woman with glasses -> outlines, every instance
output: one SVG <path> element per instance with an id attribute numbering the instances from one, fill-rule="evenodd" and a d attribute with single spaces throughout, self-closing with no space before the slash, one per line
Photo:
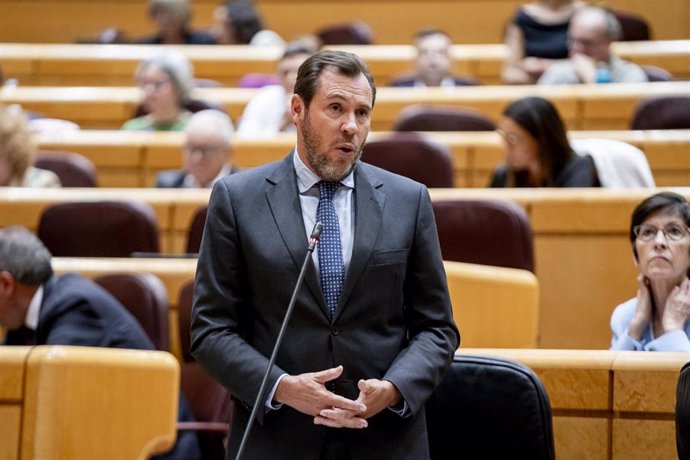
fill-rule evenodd
<path id="1" fill-rule="evenodd" d="M 581 156 L 575 153 L 568 140 L 564 124 L 555 107 L 546 99 L 539 97 L 528 97 L 513 102 L 504 110 L 498 131 L 503 138 L 505 145 L 506 162 L 495 170 L 490 186 L 495 188 L 510 187 L 591 187 L 599 185 L 593 161 L 589 155 Z"/>
<path id="2" fill-rule="evenodd" d="M 143 98 L 139 110 L 145 114 L 127 121 L 122 128 L 127 130 L 148 131 L 178 131 L 183 130 L 191 114 L 185 105 L 190 101 L 190 93 L 194 83 L 192 66 L 186 56 L 179 52 L 168 51 L 142 62 L 136 72 L 136 81 L 142 91 Z"/>
<path id="3" fill-rule="evenodd" d="M 633 211 L 630 229 L 630 236 L 635 264 L 639 271 L 637 296 L 615 308 L 611 318 L 611 326 L 613 333 L 611 350 L 632 350 L 690 352 L 690 278 L 690 203 L 682 196 L 672 192 L 661 192 L 642 201 Z"/>

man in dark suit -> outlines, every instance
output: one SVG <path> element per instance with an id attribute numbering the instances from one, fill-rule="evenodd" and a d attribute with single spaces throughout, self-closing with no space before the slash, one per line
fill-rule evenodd
<path id="1" fill-rule="evenodd" d="M 420 30 L 414 37 L 414 44 L 416 52 L 415 65 L 415 72 L 411 74 L 400 75 L 392 80 L 389 85 L 395 87 L 449 87 L 475 85 L 480 84 L 476 80 L 466 77 L 460 77 L 452 74 L 451 38 L 447 33 L 439 29 L 429 28 Z"/>
<path id="2" fill-rule="evenodd" d="M 300 66 L 290 110 L 297 129 L 297 147 L 286 159 L 219 180 L 213 189 L 197 270 L 192 326 L 192 354 L 217 380 L 230 389 L 236 399 L 227 458 L 235 456 L 245 429 L 305 255 L 315 220 L 324 224 L 319 244 L 306 271 L 305 284 L 298 290 L 295 309 L 261 398 L 261 406 L 244 451 L 249 459 L 428 459 L 424 404 L 443 376 L 460 341 L 454 322 L 429 194 L 423 185 L 359 161 L 369 129 L 376 89 L 366 64 L 354 54 L 338 51 L 320 51 Z"/>
<path id="3" fill-rule="evenodd" d="M 185 142 L 182 148 L 183 169 L 161 171 L 157 176 L 155 186 L 159 188 L 210 188 L 220 178 L 238 171 L 236 167 L 232 165 L 232 140 L 234 128 L 230 118 L 223 112 L 212 109 L 197 112 L 190 117 L 185 128 Z"/>
<path id="4" fill-rule="evenodd" d="M 51 264 L 51 254 L 37 237 L 22 227 L 8 227 L 0 230 L 0 326 L 7 329 L 4 345 L 67 345 L 152 350 L 154 346 L 136 319 L 110 294 L 91 280 L 75 274 L 54 275 Z M 189 460 L 201 458 L 200 449 L 195 433 L 189 432 L 179 436 L 174 448 L 169 453 L 154 457 L 158 459 L 170 459 Z M 179 419 L 189 421 L 194 420 L 185 398 L 180 397 Z"/>

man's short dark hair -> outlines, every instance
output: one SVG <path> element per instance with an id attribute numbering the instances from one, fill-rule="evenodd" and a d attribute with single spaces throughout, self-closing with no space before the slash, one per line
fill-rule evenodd
<path id="1" fill-rule="evenodd" d="M 38 286 L 52 276 L 53 272 L 51 264 L 52 256 L 40 239 L 23 227 L 17 226 L 12 226 L 0 230 L 0 271 L 8 271 L 18 283 L 34 286 Z"/>
<path id="2" fill-rule="evenodd" d="M 299 68 L 296 82 L 294 92 L 301 97 L 307 109 L 319 86 L 319 78 L 323 71 L 327 69 L 335 70 L 338 73 L 350 77 L 355 77 L 361 74 L 365 76 L 370 85 L 372 92 L 372 109 L 374 105 L 376 96 L 376 88 L 373 77 L 369 71 L 367 64 L 358 56 L 352 53 L 342 51 L 330 50 L 324 50 L 316 53 L 309 57 Z"/>

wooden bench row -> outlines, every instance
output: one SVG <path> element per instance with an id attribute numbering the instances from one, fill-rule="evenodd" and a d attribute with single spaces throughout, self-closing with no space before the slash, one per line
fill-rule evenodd
<path id="1" fill-rule="evenodd" d="M 162 170 L 182 167 L 181 145 L 184 141 L 184 134 L 176 132 L 130 132 L 110 130 L 82 130 L 66 132 L 46 132 L 37 134 L 36 140 L 39 150 L 77 152 L 88 158 L 96 165 L 99 185 L 105 187 L 150 187 L 154 185 L 156 174 Z M 690 130 L 662 130 L 658 131 L 573 131 L 569 133 L 571 139 L 604 138 L 620 140 L 639 147 L 646 155 L 658 186 L 681 186 L 690 184 Z M 494 168 L 505 160 L 504 147 L 498 134 L 493 132 L 436 132 L 424 133 L 424 137 L 447 147 L 451 154 L 455 187 L 484 187 L 488 185 Z M 272 140 L 235 140 L 233 144 L 233 163 L 242 168 L 249 168 L 280 159 L 289 153 L 294 146 L 295 138 L 293 134 L 281 134 Z M 372 132 L 367 140 L 373 141 L 387 137 L 391 133 L 383 132 Z"/>
<path id="2" fill-rule="evenodd" d="M 6 78 L 16 78 L 21 86 L 129 86 L 134 84 L 134 74 L 139 63 L 161 52 L 161 47 L 154 45 L 104 45 L 0 43 L 0 59 Z M 242 77 L 250 73 L 273 73 L 283 50 L 279 47 L 259 48 L 241 45 L 225 46 L 174 46 L 192 61 L 196 78 L 211 79 L 229 87 L 237 86 Z M 661 40 L 640 42 L 618 42 L 613 45 L 614 52 L 623 58 L 641 65 L 652 65 L 664 68 L 678 79 L 690 79 L 690 40 Z M 453 70 L 460 75 L 472 77 L 486 85 L 501 84 L 501 68 L 508 51 L 504 44 L 485 44 L 463 45 L 452 45 Z M 383 87 L 396 75 L 414 70 L 415 48 L 410 44 L 393 45 L 339 46 L 332 47 L 356 53 L 367 62 L 378 86 Z"/>
<path id="3" fill-rule="evenodd" d="M 498 43 L 502 41 L 504 26 L 523 2 L 519 0 L 346 0 L 337 2 L 313 0 L 262 0 L 255 2 L 266 24 L 287 39 L 314 32 L 324 26 L 351 21 L 365 21 L 373 30 L 375 43 L 408 43 L 416 31 L 424 27 L 439 27 L 447 30 L 457 43 Z M 73 42 L 76 38 L 94 37 L 107 27 L 118 27 L 134 38 L 152 33 L 154 25 L 147 17 L 147 0 L 121 0 L 114 2 L 88 2 L 81 0 L 2 0 L 3 14 L 0 18 L 0 41 L 17 42 Z M 645 18 L 651 24 L 653 37 L 659 39 L 690 38 L 690 7 L 687 0 L 659 0 L 652 2 L 621 0 L 609 0 L 605 5 L 621 10 L 635 13 Z M 216 0 L 194 0 L 193 5 L 193 26 L 207 27 L 211 24 L 212 10 L 220 3 Z"/>
<path id="4" fill-rule="evenodd" d="M 532 348 L 537 347 L 539 306 L 538 282 L 534 274 L 525 270 L 452 262 L 445 263 L 456 323 L 462 324 L 463 345 L 474 347 Z M 181 360 L 180 334 L 188 334 L 188 331 L 180 331 L 178 326 L 179 300 L 181 289 L 188 283 L 193 282 L 197 259 L 171 258 L 158 259 L 96 258 L 80 258 L 58 257 L 53 259 L 54 270 L 58 273 L 76 272 L 91 278 L 107 274 L 126 273 L 151 273 L 160 278 L 166 288 L 169 304 L 170 352 Z"/>
<path id="5" fill-rule="evenodd" d="M 495 199 L 512 200 L 521 205 L 528 213 L 534 236 L 536 274 L 539 281 L 539 329 L 538 346 L 544 348 L 609 348 L 611 334 L 609 327 L 610 314 L 616 305 L 634 296 L 636 289 L 636 270 L 633 264 L 628 232 L 631 212 L 638 203 L 660 189 L 432 189 L 432 200 Z M 35 232 L 42 210 L 51 204 L 67 201 L 107 199 L 112 200 L 135 199 L 149 203 L 156 213 L 163 252 L 170 254 L 183 252 L 192 216 L 200 205 L 207 203 L 209 190 L 153 189 L 58 189 L 46 194 L 44 190 L 6 188 L 0 190 L 0 227 L 20 224 Z M 678 188 L 681 194 L 690 198 L 690 188 Z"/>
<path id="6" fill-rule="evenodd" d="M 176 429 L 180 366 L 172 355 L 166 352 L 61 346 L 16 347 L 1 346 L 0 354 L 0 458 L 9 460 L 30 459 L 57 459 L 118 458 L 141 459 L 169 450 L 176 438 Z"/>
<path id="7" fill-rule="evenodd" d="M 552 409 L 556 456 L 560 459 L 619 460 L 669 459 L 677 458 L 675 438 L 675 392 L 680 368 L 690 359 L 687 353 L 655 353 L 571 350 L 461 349 L 458 353 L 497 356 L 519 361 L 534 370 L 546 388 Z"/>
<path id="8" fill-rule="evenodd" d="M 390 130 L 403 108 L 415 104 L 422 104 L 471 108 L 482 112 L 492 119 L 497 121 L 506 106 L 512 101 L 523 97 L 537 95 L 550 99 L 556 105 L 569 130 L 629 129 L 634 110 L 640 101 L 651 96 L 686 94 L 690 83 L 682 81 L 627 84 L 589 85 L 521 86 L 491 86 L 444 88 L 380 88 L 377 92 L 377 98 L 372 120 L 372 129 L 378 131 Z M 141 98 L 141 90 L 134 87 L 4 87 L 0 92 L 0 104 L 19 104 L 27 110 L 34 111 L 49 117 L 70 120 L 85 128 L 119 129 L 126 120 L 131 118 Z M 239 119 L 248 101 L 259 90 L 234 88 L 199 88 L 194 90 L 193 97 L 206 100 L 221 105 L 235 122 Z"/>

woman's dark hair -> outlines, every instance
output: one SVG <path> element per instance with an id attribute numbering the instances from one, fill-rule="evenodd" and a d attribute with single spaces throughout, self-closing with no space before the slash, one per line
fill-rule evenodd
<path id="1" fill-rule="evenodd" d="M 326 68 L 332 68 L 340 74 L 350 77 L 355 77 L 360 74 L 364 75 L 369 83 L 372 91 L 372 109 L 374 105 L 376 96 L 376 89 L 373 77 L 370 73 L 367 64 L 358 56 L 352 53 L 342 51 L 330 50 L 325 50 L 312 55 L 300 66 L 297 77 L 294 92 L 301 97 L 304 102 L 306 108 L 308 109 L 311 101 L 319 86 L 319 77 Z"/>
<path id="2" fill-rule="evenodd" d="M 673 192 L 660 192 L 647 198 L 637 205 L 632 214 L 629 232 L 629 236 L 635 258 L 637 261 L 638 255 L 635 245 L 636 237 L 634 232 L 634 228 L 643 223 L 649 216 L 658 212 L 662 212 L 667 215 L 678 216 L 683 220 L 686 226 L 690 227 L 690 203 L 682 196 Z"/>
<path id="3" fill-rule="evenodd" d="M 527 97 L 511 103 L 504 111 L 503 115 L 511 119 L 531 135 L 537 142 L 539 147 L 538 158 L 541 167 L 542 183 L 536 186 L 552 186 L 554 182 L 569 160 L 575 154 L 567 138 L 565 126 L 558 112 L 551 102 L 541 97 Z"/>
<path id="4" fill-rule="evenodd" d="M 263 22 L 254 6 L 252 2 L 247 0 L 234 0 L 227 3 L 226 7 L 228 12 L 229 21 L 232 27 L 234 38 L 234 42 L 238 44 L 249 44 L 254 35 L 264 29 Z"/>

